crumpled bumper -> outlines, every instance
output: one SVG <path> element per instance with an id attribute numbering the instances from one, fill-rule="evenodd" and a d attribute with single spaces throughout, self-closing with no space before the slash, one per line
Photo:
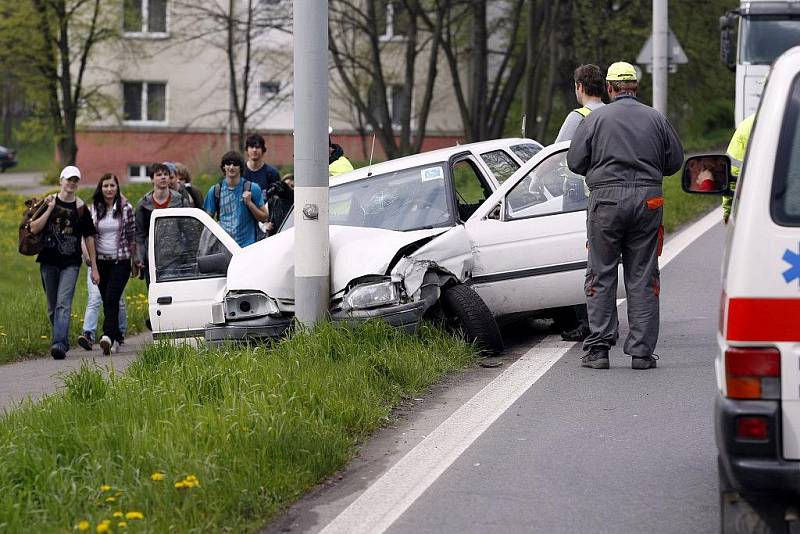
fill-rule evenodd
<path id="1" fill-rule="evenodd" d="M 426 308 L 426 303 L 423 301 L 416 301 L 398 305 L 364 310 L 351 310 L 334 312 L 331 317 L 333 321 L 359 323 L 371 319 L 379 319 L 384 321 L 394 327 L 402 329 L 409 333 L 417 332 Z"/>
<path id="2" fill-rule="evenodd" d="M 227 341 L 242 342 L 256 342 L 280 338 L 286 333 L 293 321 L 293 316 L 275 317 L 267 316 L 222 324 L 208 324 L 205 329 L 205 341 L 210 345 L 220 345 Z"/>
<path id="3" fill-rule="evenodd" d="M 283 337 L 293 322 L 293 316 L 274 317 L 266 316 L 252 319 L 221 324 L 207 324 L 205 331 L 205 340 L 210 345 L 220 345 L 226 342 L 259 342 Z M 399 328 L 409 333 L 417 332 L 427 305 L 422 301 L 366 310 L 358 310 L 340 311 L 332 313 L 331 319 L 336 322 L 344 322 L 359 323 L 372 319 L 382 320 L 394 327 Z"/>

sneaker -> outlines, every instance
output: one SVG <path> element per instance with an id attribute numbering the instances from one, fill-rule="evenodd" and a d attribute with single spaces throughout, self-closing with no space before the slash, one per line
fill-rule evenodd
<path id="1" fill-rule="evenodd" d="M 59 345 L 52 345 L 50 352 L 52 357 L 56 360 L 64 360 L 66 356 L 66 351 L 62 349 Z"/>
<path id="2" fill-rule="evenodd" d="M 591 348 L 581 359 L 581 366 L 594 369 L 609 369 L 609 358 L 607 349 L 595 348 Z"/>
<path id="3" fill-rule="evenodd" d="M 579 326 L 574 329 L 566 331 L 561 332 L 561 336 L 563 340 L 568 341 L 574 341 L 572 342 L 582 341 L 588 336 L 590 332 L 588 328 L 583 326 Z"/>
<path id="4" fill-rule="evenodd" d="M 112 342 L 108 336 L 104 335 L 101 339 L 99 343 L 103 352 L 103 354 L 107 356 L 111 354 Z"/>
<path id="5" fill-rule="evenodd" d="M 78 337 L 78 344 L 84 349 L 91 352 L 94 342 L 94 337 L 91 332 L 86 331 Z"/>
<path id="6" fill-rule="evenodd" d="M 658 367 L 657 366 L 657 361 L 660 357 L 656 354 L 652 354 L 651 356 L 643 357 L 639 357 L 633 356 L 632 359 L 631 368 L 637 370 L 644 370 Z"/>
<path id="7" fill-rule="evenodd" d="M 110 352 L 113 354 L 117 353 L 118 352 L 120 347 L 120 343 L 118 341 L 114 341 L 111 346 Z"/>

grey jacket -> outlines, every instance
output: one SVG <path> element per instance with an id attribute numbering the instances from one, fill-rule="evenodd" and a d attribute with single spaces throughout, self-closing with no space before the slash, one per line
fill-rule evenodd
<path id="1" fill-rule="evenodd" d="M 635 98 L 624 96 L 603 107 L 594 111 L 579 124 L 573 137 L 567 156 L 567 162 L 570 170 L 586 177 L 586 183 L 590 190 L 611 185 L 635 183 L 651 183 L 660 186 L 664 176 L 671 175 L 679 170 L 683 162 L 683 149 L 677 134 L 665 117 L 654 109 L 639 102 Z"/>

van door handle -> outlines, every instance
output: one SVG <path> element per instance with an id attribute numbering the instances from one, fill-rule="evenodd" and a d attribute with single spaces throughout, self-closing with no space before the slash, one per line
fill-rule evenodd
<path id="1" fill-rule="evenodd" d="M 172 302 L 172 297 L 170 296 L 167 296 L 163 297 L 159 297 L 157 300 L 157 304 L 164 304 L 164 305 L 173 303 Z"/>

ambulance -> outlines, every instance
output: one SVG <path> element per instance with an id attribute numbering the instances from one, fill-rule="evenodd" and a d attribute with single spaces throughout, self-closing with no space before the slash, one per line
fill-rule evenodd
<path id="1" fill-rule="evenodd" d="M 736 187 L 733 208 L 728 227 L 722 266 L 722 287 L 717 338 L 719 347 L 715 363 L 718 392 L 715 405 L 716 440 L 718 448 L 721 532 L 799 532 L 800 476 L 800 46 L 783 53 L 772 66 L 753 128 L 743 168 Z M 731 162 L 725 155 L 689 157 L 682 175 L 683 190 L 697 194 L 720 194 L 729 192 Z"/>

